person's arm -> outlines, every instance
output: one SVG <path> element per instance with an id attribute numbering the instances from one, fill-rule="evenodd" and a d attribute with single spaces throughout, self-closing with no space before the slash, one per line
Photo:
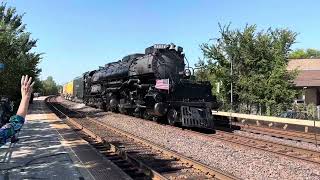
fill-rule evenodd
<path id="1" fill-rule="evenodd" d="M 28 75 L 24 76 L 22 76 L 21 81 L 21 94 L 22 98 L 18 109 L 17 114 L 18 115 L 24 118 L 26 116 L 29 104 L 30 96 L 31 98 L 32 89 L 34 82 L 31 85 L 32 77 L 28 78 Z"/>
<path id="2" fill-rule="evenodd" d="M 28 76 L 22 76 L 21 83 L 21 93 L 22 97 L 17 114 L 17 115 L 11 117 L 9 121 L 10 122 L 6 124 L 0 128 L 0 146 L 6 143 L 7 140 L 15 135 L 15 133 L 21 129 L 25 121 L 25 117 L 28 109 L 30 96 L 32 92 L 32 88 L 34 83 L 31 84 L 32 78 L 28 78 Z"/>

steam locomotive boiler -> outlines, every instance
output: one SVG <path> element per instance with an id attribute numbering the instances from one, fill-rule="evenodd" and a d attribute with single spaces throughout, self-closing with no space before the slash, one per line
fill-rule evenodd
<path id="1" fill-rule="evenodd" d="M 178 124 L 189 127 L 209 128 L 213 128 L 214 124 L 211 109 L 216 107 L 216 99 L 211 93 L 211 86 L 209 82 L 199 82 L 190 79 L 191 75 L 191 71 L 185 67 L 183 48 L 172 44 L 157 44 L 145 49 L 145 54 L 134 54 L 126 56 L 121 60 L 107 64 L 105 66 L 93 71 L 85 73 L 82 78 L 83 80 L 83 100 L 85 104 L 103 109 L 155 120 L 166 120 L 170 125 Z"/>

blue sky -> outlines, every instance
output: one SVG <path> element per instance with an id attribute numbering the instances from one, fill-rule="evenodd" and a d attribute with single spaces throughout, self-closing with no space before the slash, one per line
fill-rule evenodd
<path id="1" fill-rule="evenodd" d="M 315 48 L 320 49 L 320 14 L 319 10 L 320 1 L 268 0 L 263 1 L 249 0 L 171 0 L 126 0 L 47 0 L 7 0 L 7 5 L 17 7 L 18 13 L 25 13 L 24 21 L 27 25 L 27 30 L 32 33 L 32 37 L 39 40 L 36 51 L 45 53 L 40 66 L 42 70 L 41 78 L 43 79 L 50 75 L 61 85 L 88 70 L 92 70 L 109 62 L 117 60 L 130 53 L 143 52 L 145 48 L 156 43 L 174 43 L 183 47 L 187 57 L 192 65 L 203 55 L 198 45 L 218 36 L 218 23 L 225 24 L 231 23 L 231 28 L 242 28 L 247 24 L 257 24 L 259 29 L 271 28 L 288 28 L 299 33 L 296 43 L 293 48 Z"/>

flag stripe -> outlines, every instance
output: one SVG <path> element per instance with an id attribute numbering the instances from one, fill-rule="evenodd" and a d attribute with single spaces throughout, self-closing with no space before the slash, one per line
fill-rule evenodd
<path id="1" fill-rule="evenodd" d="M 169 79 L 157 79 L 156 82 L 155 88 L 158 89 L 169 90 Z"/>

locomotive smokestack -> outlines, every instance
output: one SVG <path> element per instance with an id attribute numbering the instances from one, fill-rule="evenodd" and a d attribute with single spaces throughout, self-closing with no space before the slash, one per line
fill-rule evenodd
<path id="1" fill-rule="evenodd" d="M 178 45 L 177 50 L 180 54 L 181 53 L 183 52 L 183 48 L 179 46 Z"/>
<path id="2" fill-rule="evenodd" d="M 171 43 L 169 49 L 170 50 L 175 50 L 175 46 L 176 47 L 173 43 Z"/>

